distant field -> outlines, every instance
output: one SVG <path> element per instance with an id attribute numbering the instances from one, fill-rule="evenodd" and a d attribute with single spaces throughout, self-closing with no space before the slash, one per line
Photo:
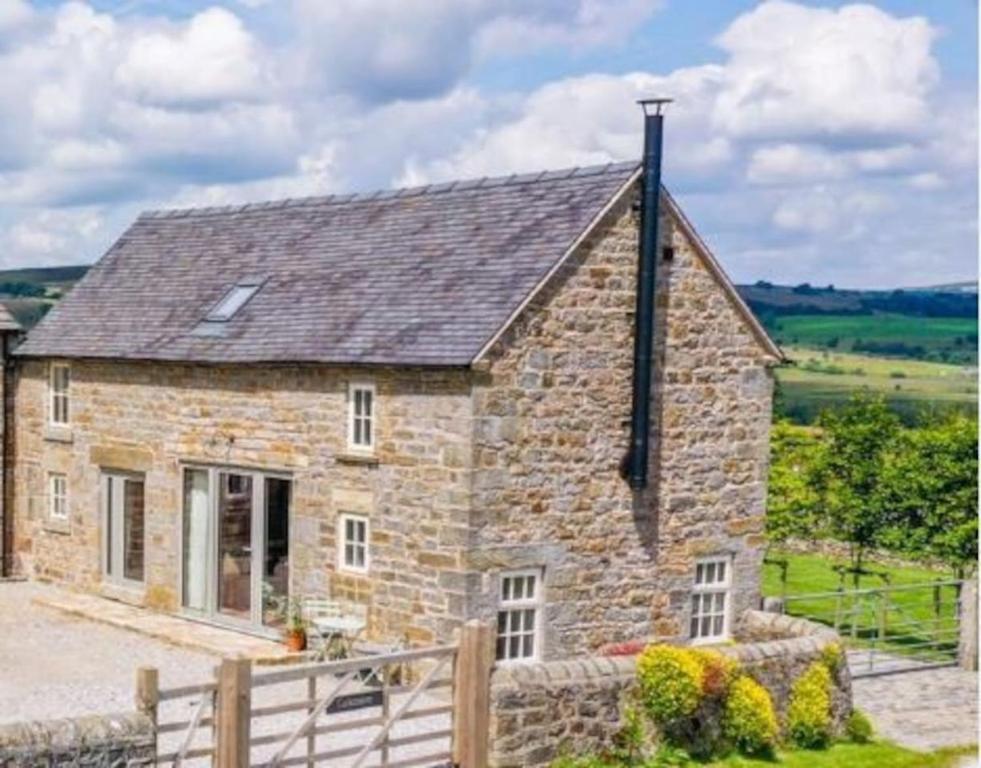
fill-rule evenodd
<path id="1" fill-rule="evenodd" d="M 820 411 L 845 401 L 857 390 L 866 389 L 882 393 L 907 422 L 913 421 L 925 410 L 955 408 L 972 411 L 976 409 L 978 397 L 977 368 L 914 360 L 885 358 L 785 346 L 784 351 L 796 365 L 778 368 L 779 396 L 778 407 L 782 414 L 800 423 L 810 423 Z"/>
<path id="2" fill-rule="evenodd" d="M 972 363 L 977 362 L 977 319 L 973 317 L 920 317 L 886 313 L 869 315 L 792 315 L 774 318 L 771 322 L 771 331 L 779 344 L 798 347 L 832 348 L 839 351 L 934 360 L 939 362 Z"/>

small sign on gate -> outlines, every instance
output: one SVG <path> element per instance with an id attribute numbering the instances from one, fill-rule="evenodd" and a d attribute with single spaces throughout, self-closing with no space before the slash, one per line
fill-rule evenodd
<path id="1" fill-rule="evenodd" d="M 374 690 L 338 696 L 326 707 L 325 713 L 332 714 L 353 711 L 359 709 L 382 706 L 383 702 L 383 694 L 382 690 Z"/>

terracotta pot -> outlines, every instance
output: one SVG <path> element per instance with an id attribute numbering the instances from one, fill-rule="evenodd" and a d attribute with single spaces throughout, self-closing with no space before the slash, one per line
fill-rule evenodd
<path id="1" fill-rule="evenodd" d="M 284 634 L 284 641 L 289 651 L 294 652 L 299 652 L 305 650 L 306 646 L 306 635 L 304 629 L 295 629 L 293 630 L 287 630 Z"/>

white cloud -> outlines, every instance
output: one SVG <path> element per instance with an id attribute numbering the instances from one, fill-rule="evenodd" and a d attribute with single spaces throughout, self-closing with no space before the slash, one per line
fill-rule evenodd
<path id="1" fill-rule="evenodd" d="M 727 83 L 711 115 L 716 126 L 735 136 L 773 138 L 862 135 L 884 137 L 918 134 L 928 114 L 927 97 L 939 79 L 939 68 L 930 51 L 937 32 L 923 17 L 897 18 L 870 5 L 849 5 L 836 9 L 814 8 L 779 0 L 772 0 L 739 17 L 717 40 L 729 57 L 726 67 Z"/>
<path id="2" fill-rule="evenodd" d="M 665 179 L 738 279 L 786 274 L 798 280 L 863 283 L 867 274 L 914 270 L 930 244 L 951 258 L 950 279 L 973 269 L 977 147 L 976 93 L 954 91 L 939 79 L 933 27 L 922 18 L 902 18 L 865 5 L 818 8 L 768 1 L 739 17 L 719 36 L 720 61 L 672 70 L 560 77 L 523 93 L 482 90 L 467 75 L 475 64 L 487 70 L 499 60 L 617 45 L 655 13 L 660 0 L 295 0 L 287 4 L 242 0 L 180 19 L 98 12 L 81 1 L 35 10 L 20 0 L 0 0 L 0 71 L 18 73 L 0 80 L 0 246 L 11 258 L 74 261 L 95 258 L 140 207 L 227 203 L 640 158 L 643 120 L 634 100 L 649 95 L 673 95 L 665 129 Z"/>
<path id="3" fill-rule="evenodd" d="M 124 92 L 148 103 L 163 105 L 197 105 L 256 98 L 264 84 L 265 75 L 262 70 L 262 56 L 257 43 L 238 17 L 222 8 L 212 8 L 194 16 L 189 22 L 170 29 L 159 29 L 137 33 L 128 42 L 126 52 L 116 72 L 116 77 Z"/>
<path id="4" fill-rule="evenodd" d="M 825 180 L 841 178 L 847 174 L 849 170 L 846 158 L 819 147 L 791 144 L 777 144 L 760 148 L 752 153 L 749 159 L 747 174 L 748 181 L 757 184 L 790 183 L 812 180 Z"/>
<path id="5" fill-rule="evenodd" d="M 330 0 L 292 0 L 293 14 L 304 45 L 299 53 L 309 77 L 319 77 L 326 85 L 374 103 L 399 98 L 421 99 L 435 97 L 452 89 L 478 59 L 556 47 L 581 48 L 623 39 L 657 10 L 662 0 Z"/>
<path id="6" fill-rule="evenodd" d="M 32 20 L 33 16 L 33 11 L 29 4 L 23 0 L 0 0 L 0 42 L 2 42 L 4 36 L 22 27 Z"/>

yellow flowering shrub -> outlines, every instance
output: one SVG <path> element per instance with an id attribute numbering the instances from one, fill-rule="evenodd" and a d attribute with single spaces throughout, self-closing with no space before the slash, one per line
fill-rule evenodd
<path id="1" fill-rule="evenodd" d="M 729 742 L 742 752 L 751 755 L 762 755 L 771 753 L 776 744 L 778 735 L 778 725 L 771 697 L 765 688 L 748 676 L 741 676 L 733 682 L 729 688 L 723 713 L 723 732 Z"/>
<path id="2" fill-rule="evenodd" d="M 702 664 L 690 650 L 664 645 L 653 645 L 646 648 L 637 658 L 637 674 L 638 692 L 642 705 L 655 724 L 662 726 L 668 726 L 684 718 L 691 717 L 697 710 L 702 698 L 704 673 Z"/>
<path id="3" fill-rule="evenodd" d="M 812 664 L 793 685 L 787 712 L 787 735 L 794 744 L 802 748 L 825 748 L 830 743 L 832 722 L 831 711 L 831 676 L 825 663 L 819 661 Z"/>

